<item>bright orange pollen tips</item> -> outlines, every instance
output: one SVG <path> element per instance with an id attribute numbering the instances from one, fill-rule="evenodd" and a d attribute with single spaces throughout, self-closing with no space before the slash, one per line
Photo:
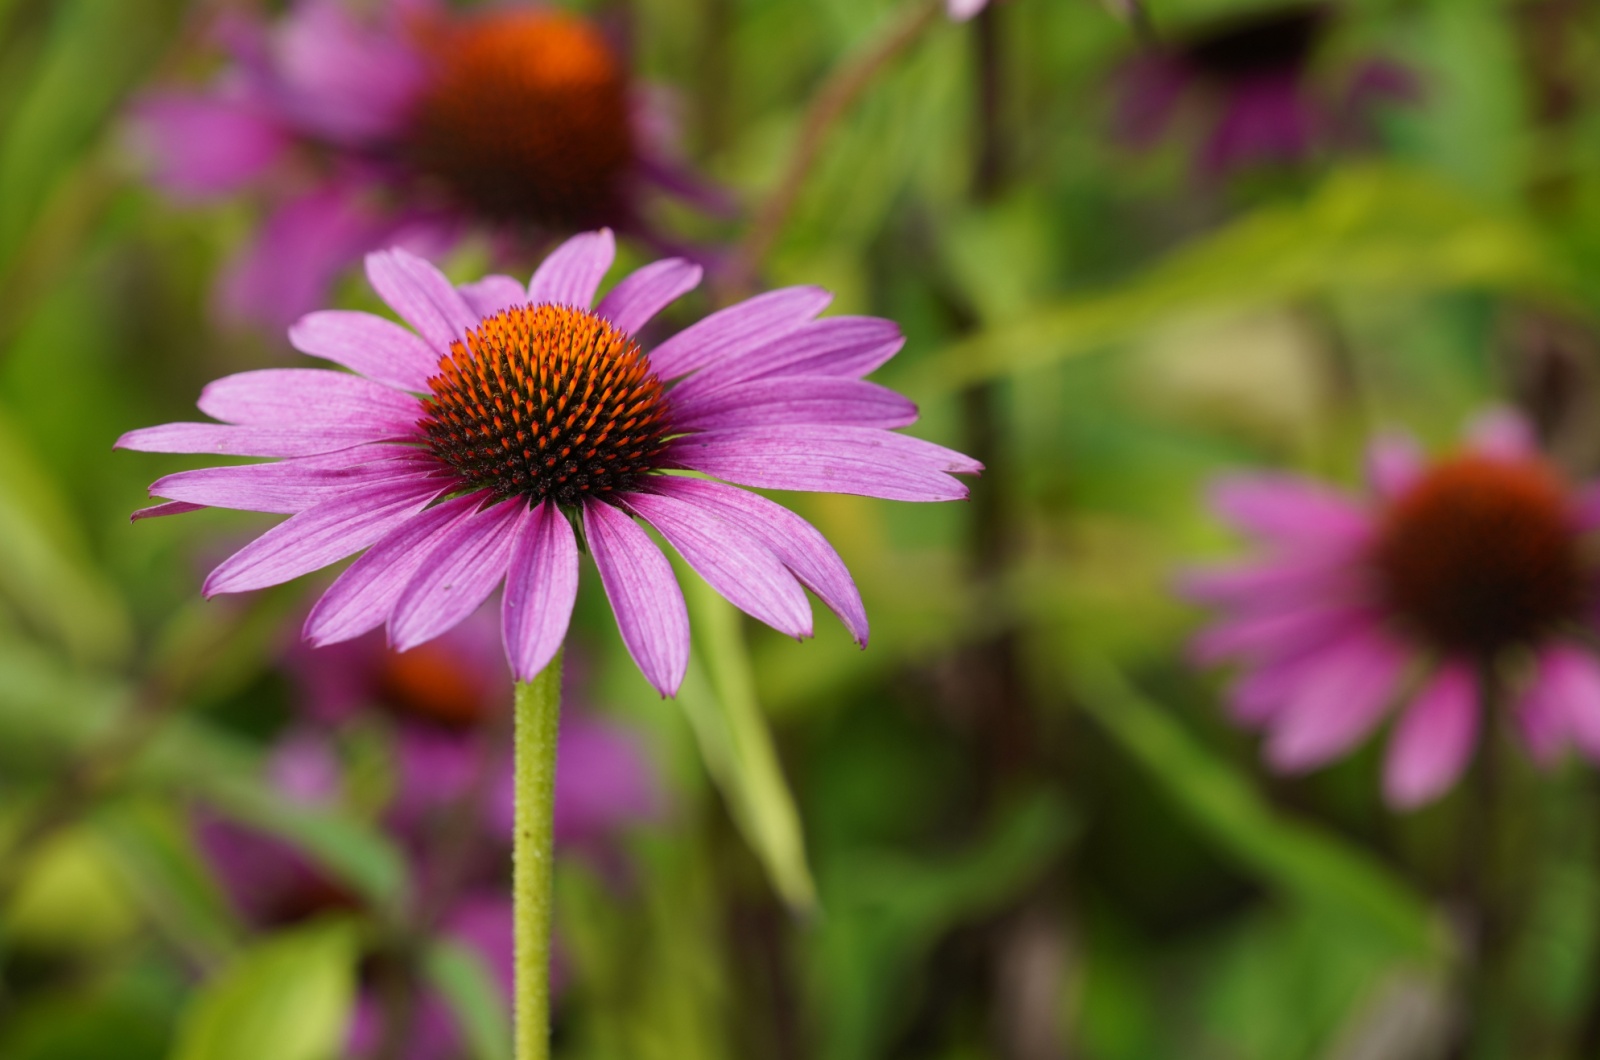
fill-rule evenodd
<path id="1" fill-rule="evenodd" d="M 1420 635 L 1442 650 L 1483 658 L 1501 649 L 1534 641 L 1580 614 L 1588 598 L 1579 534 L 1570 517 L 1563 483 L 1549 466 L 1538 460 L 1509 461 L 1465 454 L 1438 464 L 1392 506 L 1381 528 L 1374 557 L 1387 603 Z"/>
<path id="2" fill-rule="evenodd" d="M 378 677 L 380 700 L 396 713 L 453 729 L 469 728 L 484 720 L 488 707 L 482 686 L 465 671 L 462 661 L 445 648 L 429 642 L 403 653 L 387 653 Z"/>
<path id="3" fill-rule="evenodd" d="M 483 322 L 439 362 L 440 374 L 432 378 L 422 424 L 434 453 L 458 472 L 468 487 L 490 489 L 502 497 L 525 497 L 530 505 L 546 499 L 571 507 L 590 497 L 606 499 L 656 468 L 670 429 L 664 390 L 637 343 L 602 319 L 584 310 L 548 305 L 510 308 Z"/>
<path id="4" fill-rule="evenodd" d="M 432 46 L 436 69 L 414 115 L 411 145 L 417 166 L 438 179 L 466 205 L 492 218 L 569 228 L 603 220 L 614 205 L 621 179 L 633 156 L 626 78 L 621 64 L 594 26 L 577 18 L 554 11 L 517 11 L 481 16 L 446 30 Z"/>

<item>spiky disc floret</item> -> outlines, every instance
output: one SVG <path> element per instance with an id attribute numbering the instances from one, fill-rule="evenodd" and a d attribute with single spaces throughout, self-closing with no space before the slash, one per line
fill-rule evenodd
<path id="1" fill-rule="evenodd" d="M 487 488 L 504 498 L 525 497 L 530 505 L 549 498 L 569 508 L 591 497 L 604 500 L 633 486 L 639 477 L 655 470 L 670 431 L 665 391 L 636 342 L 593 313 L 569 307 L 540 305 L 509 308 L 484 321 L 439 362 L 439 374 L 429 380 L 431 395 L 423 400 L 425 416 L 421 423 L 433 452 L 461 476 L 464 488 Z"/>

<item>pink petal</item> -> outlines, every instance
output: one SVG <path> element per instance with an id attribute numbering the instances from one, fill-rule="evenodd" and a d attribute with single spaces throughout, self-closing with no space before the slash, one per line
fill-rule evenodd
<path id="1" fill-rule="evenodd" d="M 1373 492 L 1384 500 L 1393 501 L 1410 489 L 1421 476 L 1426 466 L 1425 456 L 1416 441 L 1408 435 L 1388 434 L 1379 437 L 1372 442 L 1367 452 L 1367 478 Z"/>
<path id="2" fill-rule="evenodd" d="M 241 426 L 206 423 L 173 423 L 130 431 L 119 438 L 113 448 L 149 452 L 266 457 L 296 457 L 330 453 L 379 441 L 402 440 L 407 436 L 398 430 L 378 430 L 369 424 L 346 427 L 285 427 Z"/>
<path id="3" fill-rule="evenodd" d="M 262 175 L 282 157 L 290 142 L 285 130 L 255 107 L 240 99 L 172 93 L 162 93 L 143 98 L 132 109 L 134 152 L 147 159 L 155 182 L 176 196 L 195 199 L 231 194 Z"/>
<path id="4" fill-rule="evenodd" d="M 1525 459 L 1538 454 L 1538 443 L 1531 424 L 1521 414 L 1507 408 L 1498 408 L 1483 414 L 1472 423 L 1467 432 L 1470 448 L 1483 455 L 1509 460 Z"/>
<path id="5" fill-rule="evenodd" d="M 1572 515 L 1575 524 L 1581 532 L 1591 532 L 1600 528 L 1600 483 L 1581 488 L 1573 502 Z"/>
<path id="6" fill-rule="evenodd" d="M 403 32 L 369 27 L 354 19 L 343 4 L 326 0 L 301 0 L 283 22 L 274 42 L 275 70 L 283 82 L 280 103 L 305 129 L 345 145 L 363 146 L 396 138 L 426 78 L 425 61 Z"/>
<path id="7" fill-rule="evenodd" d="M 1479 725 L 1477 682 L 1470 666 L 1452 661 L 1435 673 L 1400 719 L 1388 747 L 1384 780 L 1386 800 L 1393 806 L 1407 810 L 1431 802 L 1453 787 L 1470 759 L 1477 737 Z"/>
<path id="8" fill-rule="evenodd" d="M 1371 532 L 1373 517 L 1348 497 L 1329 488 L 1296 476 L 1259 474 L 1223 478 L 1212 486 L 1211 502 L 1220 517 L 1247 532 L 1287 544 L 1325 545 L 1330 542 L 1347 542 L 1365 539 Z"/>
<path id="9" fill-rule="evenodd" d="M 700 284 L 704 269 L 679 257 L 662 260 L 640 268 L 623 279 L 601 301 L 595 312 L 623 332 L 635 336 L 659 311 Z"/>
<path id="10" fill-rule="evenodd" d="M 615 256 L 615 240 L 610 228 L 603 228 L 596 232 L 579 234 L 568 239 L 545 259 L 530 280 L 527 299 L 532 305 L 551 304 L 587 309 L 591 307 L 600 283 L 611 266 Z"/>
<path id="11" fill-rule="evenodd" d="M 1246 659 L 1264 662 L 1296 654 L 1348 632 L 1354 625 L 1372 622 L 1371 616 L 1361 610 L 1313 598 L 1302 605 L 1263 613 L 1256 612 L 1216 623 L 1197 635 L 1190 646 L 1192 655 L 1201 665 L 1212 665 L 1231 659 Z"/>
<path id="12" fill-rule="evenodd" d="M 511 500 L 477 511 L 450 526 L 422 561 L 396 602 L 388 623 L 389 641 L 394 650 L 403 652 L 439 636 L 469 616 L 505 578 L 516 528 L 525 509 L 519 501 Z"/>
<path id="13" fill-rule="evenodd" d="M 135 510 L 130 516 L 130 522 L 136 522 L 145 519 L 176 515 L 205 509 L 206 505 L 182 501 L 172 501 Z"/>
<path id="14" fill-rule="evenodd" d="M 1285 772 L 1301 772 L 1323 765 L 1350 750 L 1376 726 L 1390 702 L 1409 653 L 1382 634 L 1368 632 L 1337 642 L 1308 663 L 1303 682 L 1292 700 L 1274 716 L 1265 754 L 1273 767 Z"/>
<path id="15" fill-rule="evenodd" d="M 715 590 L 740 609 L 776 629 L 800 640 L 813 634 L 810 604 L 803 589 L 779 559 L 757 539 L 689 500 L 674 496 L 641 493 L 625 496 L 625 505 L 651 524 Z"/>
<path id="16" fill-rule="evenodd" d="M 950 18 L 957 21 L 964 21 L 973 17 L 987 6 L 989 0 L 947 0 L 947 13 Z"/>
<path id="17" fill-rule="evenodd" d="M 363 312 L 333 310 L 316 312 L 303 317 L 289 329 L 289 340 L 297 350 L 344 366 L 374 381 L 412 392 L 427 393 L 429 377 L 436 372 L 439 358 L 417 335 L 388 320 Z"/>
<path id="18" fill-rule="evenodd" d="M 661 494 L 681 498 L 714 513 L 756 539 L 780 559 L 809 590 L 813 591 L 838 617 L 858 644 L 865 648 L 869 632 L 868 620 L 857 588 L 841 558 L 817 529 L 788 509 L 764 497 L 722 483 L 679 476 L 659 476 L 651 480 L 651 488 Z"/>
<path id="19" fill-rule="evenodd" d="M 459 286 L 458 291 L 475 314 L 482 319 L 487 319 L 508 308 L 524 306 L 528 300 L 524 286 L 513 277 L 502 275 L 489 275 L 476 282 Z"/>
<path id="20" fill-rule="evenodd" d="M 419 475 L 415 477 L 374 485 L 351 494 L 335 497 L 295 515 L 248 544 L 218 566 L 206 580 L 203 591 L 206 596 L 257 589 L 281 583 L 339 561 L 370 545 L 420 510 L 449 485 L 447 480 Z"/>
<path id="21" fill-rule="evenodd" d="M 400 596 L 419 567 L 452 527 L 480 508 L 489 497 L 485 491 L 448 499 L 419 513 L 390 530 L 336 579 L 308 614 L 303 630 L 304 639 L 318 647 L 349 640 L 371 631 L 388 620 Z"/>
<path id="22" fill-rule="evenodd" d="M 748 381 L 679 403 L 674 391 L 673 426 L 683 430 L 717 430 L 768 425 L 814 424 L 888 428 L 905 427 L 915 421 L 919 411 L 914 403 L 886 387 L 856 379 L 825 377 L 774 377 Z"/>
<path id="23" fill-rule="evenodd" d="M 411 475 L 428 468 L 426 460 L 403 448 L 384 446 L 396 452 L 394 457 L 354 463 L 346 467 L 319 467 L 302 460 L 199 469 L 165 476 L 150 486 L 151 495 L 201 506 L 283 514 L 296 514 L 328 498 L 381 481 Z"/>
<path id="24" fill-rule="evenodd" d="M 818 287 L 791 287 L 768 292 L 712 314 L 664 342 L 650 353 L 651 366 L 662 379 L 670 379 L 752 350 L 800 327 L 819 313 L 831 302 L 832 295 Z"/>
<path id="25" fill-rule="evenodd" d="M 1177 589 L 1182 595 L 1196 602 L 1257 611 L 1296 606 L 1308 596 L 1321 597 L 1328 601 L 1357 599 L 1366 594 L 1364 574 L 1358 565 L 1356 551 L 1348 548 L 1329 547 L 1317 553 L 1188 570 L 1179 576 Z"/>
<path id="26" fill-rule="evenodd" d="M 338 426 L 371 425 L 378 431 L 399 424 L 410 428 L 423 415 L 417 398 L 356 375 L 324 369 L 262 369 L 223 377 L 205 386 L 197 404 L 202 412 L 226 423 L 249 425 Z"/>
<path id="27" fill-rule="evenodd" d="M 742 381 L 771 376 L 833 376 L 858 378 L 873 371 L 894 356 L 904 344 L 904 338 L 895 322 L 873 317 L 834 317 L 808 323 L 758 348 L 722 360 L 678 385 L 674 396 L 680 400 L 698 398 Z"/>
<path id="28" fill-rule="evenodd" d="M 393 248 L 366 255 L 366 271 L 370 284 L 380 297 L 441 356 L 448 353 L 452 342 L 458 341 L 480 322 L 456 288 L 431 263 L 403 249 Z"/>
<path id="29" fill-rule="evenodd" d="M 502 608 L 502 637 L 515 679 L 530 682 L 550 663 L 566 638 L 579 584 L 579 555 L 571 524 L 553 502 L 544 501 L 528 511 L 517 533 L 509 564 Z"/>
<path id="30" fill-rule="evenodd" d="M 1546 765 L 1553 760 L 1563 739 L 1570 736 L 1587 757 L 1600 759 L 1600 664 L 1587 650 L 1571 645 L 1559 644 L 1547 648 L 1539 655 L 1536 676 L 1518 706 L 1518 719 L 1531 752 L 1538 761 Z"/>
<path id="31" fill-rule="evenodd" d="M 621 510 L 592 499 L 584 505 L 585 535 L 625 645 L 648 681 L 664 696 L 675 696 L 687 669 L 690 639 L 686 606 L 669 561 L 639 526 Z"/>
<path id="32" fill-rule="evenodd" d="M 667 456 L 679 466 L 751 487 L 851 494 L 907 501 L 959 500 L 967 497 L 967 488 L 948 473 L 977 473 L 982 465 L 960 454 L 917 438 L 869 428 L 798 425 L 756 430 L 721 431 L 686 436 L 673 441 Z"/>

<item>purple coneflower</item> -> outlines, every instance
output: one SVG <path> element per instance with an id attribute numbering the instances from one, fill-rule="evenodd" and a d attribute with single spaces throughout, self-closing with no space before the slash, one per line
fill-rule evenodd
<path id="1" fill-rule="evenodd" d="M 1600 526 L 1600 492 L 1574 489 L 1537 453 L 1523 421 L 1503 413 L 1483 420 L 1466 449 L 1428 464 L 1408 439 L 1376 442 L 1369 457 L 1371 497 L 1357 499 L 1299 477 L 1266 475 L 1226 480 L 1214 492 L 1221 516 L 1261 542 L 1266 555 L 1238 566 L 1193 574 L 1187 592 L 1224 610 L 1226 617 L 1199 636 L 1195 651 L 1204 662 L 1235 661 L 1244 673 L 1228 692 L 1231 711 L 1240 722 L 1265 728 L 1267 761 L 1284 772 L 1312 769 L 1345 754 L 1373 730 L 1393 705 L 1406 704 L 1388 744 L 1385 795 L 1395 806 L 1414 807 L 1440 796 L 1456 782 L 1474 752 L 1485 706 L 1508 709 L 1533 757 L 1548 764 L 1567 742 L 1600 761 L 1600 661 L 1592 654 L 1600 587 L 1586 538 Z"/>
<path id="2" fill-rule="evenodd" d="M 433 0 L 384 0 L 360 18 L 341 0 L 298 0 L 280 23 L 270 26 L 231 19 L 222 35 L 235 60 L 207 91 L 163 91 L 146 96 L 135 110 L 136 141 L 160 185 L 182 198 L 200 199 L 256 189 L 270 202 L 270 214 L 224 278 L 221 296 L 225 312 L 280 327 L 319 304 L 332 278 L 370 249 L 395 244 L 438 250 L 475 227 L 495 233 L 501 251 L 604 223 L 649 236 L 643 207 L 649 192 L 666 192 L 707 205 L 721 201 L 674 161 L 661 108 L 634 86 L 624 59 L 592 22 L 544 5 L 514 4 L 463 14 Z"/>
<path id="3" fill-rule="evenodd" d="M 289 332 L 296 348 L 354 370 L 268 369 L 225 377 L 206 386 L 198 405 L 221 423 L 179 423 L 131 431 L 116 445 L 142 451 L 280 458 L 277 462 L 179 472 L 153 483 L 151 494 L 169 500 L 135 517 L 217 506 L 292 516 L 217 566 L 204 583 L 206 595 L 264 589 L 368 550 L 336 579 L 308 616 L 304 635 L 318 646 L 348 640 L 386 624 L 390 643 L 400 652 L 425 643 L 466 618 L 504 581 L 503 642 L 516 678 L 528 681 L 548 664 L 562 644 L 577 590 L 581 534 L 616 615 L 624 642 L 649 681 L 664 695 L 675 694 L 688 664 L 689 634 L 685 604 L 669 562 L 634 518 L 653 526 L 730 603 L 797 639 L 812 634 L 809 587 L 864 645 L 868 627 L 858 592 L 837 554 L 811 525 L 771 500 L 718 482 L 664 472 L 691 471 L 758 488 L 836 492 L 910 501 L 961 500 L 968 491 L 951 473 L 977 473 L 981 465 L 949 449 L 891 431 L 917 418 L 909 400 L 861 378 L 892 358 L 904 341 L 893 322 L 864 316 L 815 319 L 831 297 L 813 286 L 776 290 L 724 309 L 646 352 L 635 337 L 656 312 L 699 283 L 701 268 L 679 259 L 662 260 L 631 273 L 595 306 L 595 293 L 615 254 L 612 234 L 603 230 L 574 237 L 550 254 L 527 286 L 501 275 L 456 288 L 429 263 L 400 249 L 374 253 L 366 261 L 370 283 L 416 333 L 368 313 L 313 312 Z"/>
<path id="4" fill-rule="evenodd" d="M 1305 162 L 1322 149 L 1370 140 L 1370 119 L 1374 108 L 1385 103 L 1413 101 L 1418 89 L 1410 73 L 1390 62 L 1368 61 L 1340 83 L 1332 86 L 1315 76 L 1315 59 L 1335 15 L 1334 5 L 1322 2 L 1290 5 L 1232 19 L 1181 42 L 1140 57 L 1123 72 L 1117 119 L 1122 139 L 1135 146 L 1148 146 L 1163 137 L 1179 114 L 1191 108 L 1203 115 L 1204 131 L 1194 159 L 1197 171 L 1205 177 L 1224 175 L 1262 164 L 1293 165 Z"/>

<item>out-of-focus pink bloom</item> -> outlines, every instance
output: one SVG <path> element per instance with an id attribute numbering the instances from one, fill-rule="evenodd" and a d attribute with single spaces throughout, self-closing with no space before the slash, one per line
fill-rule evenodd
<path id="1" fill-rule="evenodd" d="M 988 5 L 989 0 L 946 0 L 947 12 L 950 18 L 960 21 L 968 20 L 975 16 Z"/>
<path id="2" fill-rule="evenodd" d="M 434 0 L 384 0 L 359 13 L 344 0 L 298 0 L 281 21 L 268 25 L 232 16 L 219 34 L 234 60 L 212 86 L 198 93 L 163 88 L 135 104 L 131 138 L 154 180 L 179 198 L 196 200 L 258 191 L 269 206 L 266 220 L 225 275 L 219 303 L 226 314 L 282 327 L 322 302 L 331 279 L 378 245 L 406 244 L 419 251 L 448 244 L 471 229 L 490 230 L 500 247 L 527 250 L 554 236 L 602 223 L 652 239 L 646 215 L 651 198 L 670 195 L 712 210 L 727 210 L 727 200 L 679 164 L 650 95 L 635 88 L 623 57 L 589 21 L 544 5 L 509 4 L 464 14 Z"/>
<path id="3" fill-rule="evenodd" d="M 1344 755 L 1373 731 L 1392 707 L 1405 705 L 1388 745 L 1384 792 L 1393 806 L 1412 807 L 1433 800 L 1453 786 L 1473 754 L 1485 706 L 1509 711 L 1536 761 L 1547 764 L 1569 743 L 1600 761 L 1600 663 L 1592 653 L 1600 591 L 1585 539 L 1600 526 L 1600 491 L 1574 489 L 1537 453 L 1523 420 L 1502 412 L 1481 421 L 1464 450 L 1429 464 L 1412 441 L 1399 438 L 1380 439 L 1369 452 L 1370 495 L 1356 498 L 1294 475 L 1261 475 L 1223 480 L 1213 492 L 1218 513 L 1260 543 L 1261 554 L 1239 565 L 1191 573 L 1185 581 L 1189 596 L 1219 608 L 1224 617 L 1197 637 L 1194 654 L 1204 663 L 1233 662 L 1242 670 L 1227 698 L 1236 721 L 1266 730 L 1267 761 L 1282 771 L 1309 770 Z"/>
<path id="4" fill-rule="evenodd" d="M 1196 113 L 1204 129 L 1194 156 L 1196 170 L 1203 178 L 1224 175 L 1263 164 L 1296 165 L 1331 147 L 1358 146 L 1371 138 L 1371 115 L 1383 105 L 1416 100 L 1420 90 L 1411 73 L 1392 63 L 1373 59 L 1333 84 L 1316 70 L 1316 52 L 1335 16 L 1332 3 L 1320 2 L 1273 9 L 1229 21 L 1189 40 L 1142 55 L 1121 72 L 1116 122 L 1120 138 L 1133 147 L 1148 147 L 1164 137 L 1180 114 Z"/>

